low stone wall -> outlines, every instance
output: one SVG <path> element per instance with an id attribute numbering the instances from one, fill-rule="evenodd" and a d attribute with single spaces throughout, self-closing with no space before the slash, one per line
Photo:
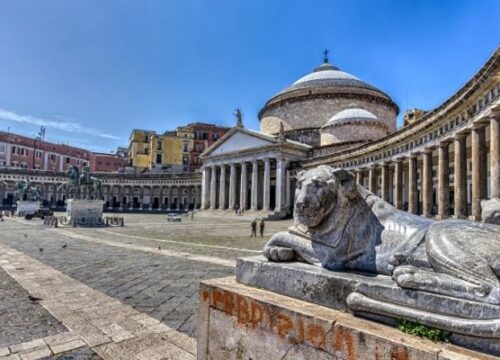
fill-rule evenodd
<path id="1" fill-rule="evenodd" d="M 469 360 L 473 359 L 492 360 L 496 358 L 452 345 L 432 342 L 405 334 L 396 329 L 335 310 L 237 283 L 234 277 L 204 281 L 200 285 L 200 295 L 198 319 L 198 359 L 256 359 L 303 359 L 382 360 L 386 359 L 397 360 Z"/>

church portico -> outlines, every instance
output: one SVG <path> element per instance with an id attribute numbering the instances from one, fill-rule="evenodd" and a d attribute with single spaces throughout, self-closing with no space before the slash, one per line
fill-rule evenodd
<path id="1" fill-rule="evenodd" d="M 290 183 L 292 179 L 290 175 L 290 165 L 306 158 L 310 147 L 306 145 L 289 141 L 278 136 L 272 136 L 249 130 L 237 126 L 229 132 L 208 152 L 203 155 L 204 165 L 202 169 L 202 183 L 205 202 L 203 208 L 214 210 L 236 210 L 256 212 L 263 214 L 275 214 L 282 217 L 290 213 L 293 196 L 289 193 L 293 188 Z M 237 139 L 238 145 L 234 144 Z"/>

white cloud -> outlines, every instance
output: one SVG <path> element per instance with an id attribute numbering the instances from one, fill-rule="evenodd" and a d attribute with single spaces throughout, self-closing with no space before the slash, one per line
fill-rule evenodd
<path id="1" fill-rule="evenodd" d="M 29 115 L 22 115 L 15 112 L 0 108 L 0 119 L 3 120 L 26 124 L 46 127 L 74 133 L 81 133 L 97 137 L 108 139 L 119 140 L 120 138 L 114 135 L 102 132 L 99 130 L 82 126 L 80 123 L 66 120 L 61 116 L 57 116 L 56 119 L 44 119 Z"/>

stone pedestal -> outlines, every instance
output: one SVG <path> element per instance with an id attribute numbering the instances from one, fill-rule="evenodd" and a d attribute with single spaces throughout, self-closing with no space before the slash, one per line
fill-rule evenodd
<path id="1" fill-rule="evenodd" d="M 23 216 L 33 214 L 37 212 L 41 207 L 42 205 L 40 201 L 24 201 L 18 200 L 17 202 L 16 215 L 19 216 Z"/>
<path id="2" fill-rule="evenodd" d="M 89 200 L 71 199 L 66 201 L 67 205 L 66 216 L 68 221 L 75 220 L 79 222 L 84 222 L 88 224 L 96 224 L 102 222 L 103 209 L 104 205 L 104 201 L 100 200 Z"/>
<path id="3" fill-rule="evenodd" d="M 418 360 L 495 359 L 493 357 L 444 343 L 436 343 L 403 333 L 391 327 L 355 317 L 354 315 L 237 283 L 232 277 L 201 282 L 198 318 L 197 351 L 197 359 L 316 359 L 320 360 L 333 359 L 365 360 L 408 359 Z"/>
<path id="4" fill-rule="evenodd" d="M 500 323 L 500 305 L 482 303 L 426 292 L 400 288 L 389 276 L 330 271 L 318 266 L 297 262 L 274 263 L 261 256 L 237 259 L 236 278 L 239 283 L 297 299 L 311 306 L 324 306 L 337 310 L 351 313 L 388 324 L 394 324 L 396 319 L 402 317 L 408 320 L 444 330 L 452 333 L 452 341 L 465 347 L 493 354 L 500 355 L 500 339 L 499 334 L 472 332 L 472 323 L 483 324 L 493 329 L 496 323 Z M 399 310 L 398 315 L 386 313 L 379 309 L 390 303 Z"/>

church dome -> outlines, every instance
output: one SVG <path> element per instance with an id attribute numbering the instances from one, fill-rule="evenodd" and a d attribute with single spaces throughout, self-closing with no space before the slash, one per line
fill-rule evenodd
<path id="1" fill-rule="evenodd" d="M 275 95 L 275 97 L 302 89 L 334 88 L 350 88 L 352 92 L 357 88 L 362 89 L 371 90 L 388 99 L 390 99 L 388 95 L 387 95 L 377 88 L 363 81 L 357 77 L 334 66 L 328 63 L 324 63 L 317 67 L 310 73 L 302 77 Z"/>
<path id="2" fill-rule="evenodd" d="M 305 143 L 312 146 L 318 146 L 320 142 L 320 130 L 330 121 L 336 122 L 340 121 L 345 122 L 358 116 L 357 124 L 366 123 L 368 127 L 377 123 L 384 123 L 389 132 L 396 130 L 396 119 L 399 109 L 392 99 L 383 91 L 353 75 L 331 64 L 325 55 L 324 62 L 282 90 L 269 99 L 259 113 L 260 127 L 261 132 L 274 135 L 278 133 L 281 123 L 288 138 Z M 350 105 L 356 104 L 355 109 Z"/>
<path id="3" fill-rule="evenodd" d="M 328 122 L 323 126 L 331 126 L 349 121 L 364 120 L 369 120 L 376 121 L 379 119 L 372 113 L 364 109 L 358 108 L 350 108 L 341 111 L 328 120 Z"/>

